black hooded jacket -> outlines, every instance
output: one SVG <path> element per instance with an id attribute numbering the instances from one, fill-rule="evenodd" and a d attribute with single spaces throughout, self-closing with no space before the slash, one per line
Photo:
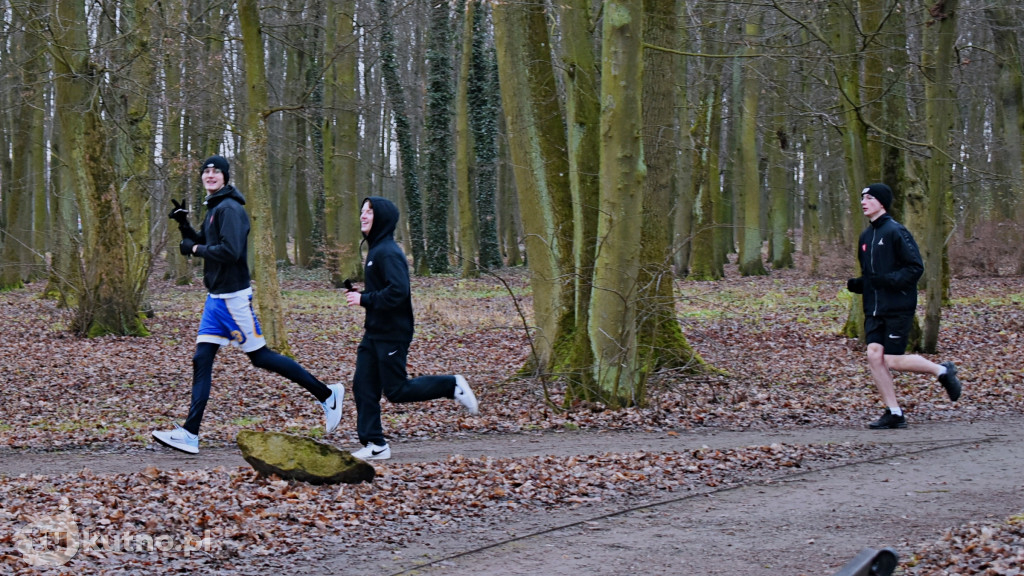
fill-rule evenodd
<path id="1" fill-rule="evenodd" d="M 917 283 L 923 272 L 923 261 L 915 240 L 907 229 L 886 213 L 872 221 L 859 237 L 858 254 L 862 276 L 849 282 L 848 286 L 852 292 L 863 294 L 863 307 L 866 316 L 882 316 L 912 313 L 917 309 Z"/>
<path id="2" fill-rule="evenodd" d="M 242 194 L 231 185 L 227 185 L 208 197 L 205 201 L 207 211 L 200 229 L 197 233 L 191 226 L 180 226 L 182 235 L 194 241 L 197 245 L 195 255 L 204 258 L 204 285 L 211 294 L 227 294 L 250 288 L 251 282 L 248 261 L 247 237 L 250 230 L 250 219 L 244 207 L 245 200 Z"/>
<path id="3" fill-rule="evenodd" d="M 366 310 L 364 327 L 366 337 L 377 340 L 408 343 L 412 340 L 414 329 L 408 262 L 404 253 L 393 238 L 400 214 L 394 203 L 382 197 L 368 197 L 361 202 L 360 207 L 368 201 L 373 209 L 373 221 L 370 231 L 364 235 L 368 248 L 364 270 L 365 288 L 361 297 L 361 304 Z"/>

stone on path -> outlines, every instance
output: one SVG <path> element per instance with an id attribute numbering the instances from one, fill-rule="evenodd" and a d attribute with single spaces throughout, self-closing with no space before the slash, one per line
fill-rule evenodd
<path id="1" fill-rule="evenodd" d="M 371 482 L 375 475 L 375 469 L 369 464 L 353 457 L 349 453 L 305 437 L 275 432 L 243 430 L 237 434 L 237 443 L 245 460 L 258 472 L 265 475 L 275 474 L 284 479 L 300 480 L 314 484 L 326 484 Z"/>

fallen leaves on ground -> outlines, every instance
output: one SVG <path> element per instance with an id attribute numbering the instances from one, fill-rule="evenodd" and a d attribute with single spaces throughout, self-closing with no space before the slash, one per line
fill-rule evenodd
<path id="1" fill-rule="evenodd" d="M 374 484 L 328 488 L 255 477 L 250 469 L 189 471 L 148 469 L 136 472 L 0 478 L 0 542 L 9 551 L 17 530 L 64 505 L 92 537 L 107 534 L 184 537 L 211 535 L 209 549 L 173 551 L 135 554 L 94 545 L 68 566 L 67 573 L 189 570 L 233 574 L 257 573 L 370 540 L 396 546 L 421 533 L 499 525 L 522 511 L 682 494 L 740 482 L 764 480 L 783 471 L 872 456 L 873 446 L 773 446 L 726 451 L 612 454 L 572 458 L 480 459 L 454 458 L 427 464 L 383 466 Z M 840 334 L 850 303 L 844 279 L 811 278 L 794 271 L 775 272 L 771 277 L 732 278 L 712 283 L 679 282 L 678 314 L 690 344 L 717 372 L 696 376 L 679 370 L 652 374 L 649 407 L 612 411 L 587 403 L 559 412 L 564 393 L 557 380 L 516 377 L 528 360 L 530 346 L 517 308 L 531 309 L 527 281 L 521 270 L 504 271 L 505 284 L 492 279 L 418 278 L 413 281 L 418 332 L 409 356 L 411 374 L 465 374 L 481 400 L 481 415 L 467 418 L 451 400 L 400 406 L 383 402 L 384 431 L 392 438 L 440 438 L 469 433 L 501 434 L 574 429 L 660 431 L 700 428 L 765 429 L 862 425 L 882 413 L 860 344 Z M 78 450 L 118 452 L 153 449 L 150 431 L 182 422 L 188 407 L 194 337 L 204 298 L 202 287 L 153 282 L 149 302 L 155 314 L 146 322 L 152 337 L 79 339 L 66 332 L 71 313 L 40 297 L 42 285 L 0 294 L 0 392 L 5 397 L 0 419 L 0 451 L 12 454 Z M 988 418 L 1022 411 L 1023 301 L 1020 278 L 959 278 L 951 282 L 952 305 L 943 310 L 938 354 L 926 357 L 958 364 L 965 387 L 964 398 L 952 404 L 932 377 L 898 375 L 898 394 L 910 421 Z M 232 444 L 239 429 L 263 429 L 319 436 L 322 413 L 315 401 L 296 385 L 254 367 L 236 350 L 221 350 L 215 366 L 213 392 L 201 433 L 203 447 Z M 324 382 L 349 382 L 362 324 L 362 311 L 345 307 L 342 294 L 314 275 L 283 280 L 291 350 L 301 363 Z M 922 546 L 907 574 L 1015 574 L 1000 558 L 1019 558 L 1022 540 L 1017 522 L 996 522 L 954 528 L 938 542 Z M 354 408 L 348 402 L 342 429 L 330 442 L 354 448 Z M 2 552 L 4 568 L 29 572 L 18 552 Z"/>
<path id="2" fill-rule="evenodd" d="M 489 458 L 450 457 L 440 462 L 425 464 L 381 464 L 373 484 L 318 486 L 263 477 L 246 468 L 188 471 L 148 469 L 135 473 L 96 475 L 89 471 L 52 477 L 34 476 L 0 481 L 0 532 L 11 545 L 21 527 L 63 509 L 74 509 L 82 543 L 76 556 L 53 573 L 96 574 L 128 574 L 140 571 L 215 570 L 243 574 L 265 574 L 268 560 L 297 564 L 323 559 L 326 554 L 363 545 L 399 547 L 420 534 L 458 531 L 472 534 L 478 527 L 509 521 L 522 511 L 584 506 L 596 502 L 622 504 L 684 496 L 734 484 L 765 481 L 796 468 L 816 469 L 847 461 L 880 456 L 886 448 L 845 444 L 802 446 L 777 444 L 728 450 L 705 448 L 685 452 L 640 452 L 567 457 Z M 15 554 L 4 557 L 10 568 L 28 573 Z"/>

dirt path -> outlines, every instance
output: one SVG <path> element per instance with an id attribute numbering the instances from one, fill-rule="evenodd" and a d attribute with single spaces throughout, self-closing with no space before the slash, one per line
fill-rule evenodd
<path id="1" fill-rule="evenodd" d="M 643 450 L 654 451 L 739 447 L 770 444 L 874 443 L 898 448 L 898 456 L 781 476 L 771 481 L 648 502 L 632 507 L 589 505 L 575 510 L 529 514 L 515 522 L 453 538 L 419 538 L 401 550 L 354 551 L 326 557 L 320 566 L 293 567 L 298 574 L 317 568 L 350 575 L 408 574 L 478 575 L 482 574 L 567 576 L 578 574 L 717 574 L 739 576 L 774 574 L 830 574 L 864 547 L 891 547 L 906 555 L 907 547 L 937 538 L 944 529 L 975 520 L 998 519 L 1024 510 L 1024 481 L 1019 464 L 1024 461 L 1024 416 L 974 422 L 916 423 L 900 431 L 807 428 L 772 432 L 691 431 L 678 433 L 579 432 L 476 436 L 440 441 L 416 441 L 393 444 L 394 463 L 434 461 L 452 454 L 521 457 L 533 455 L 566 455 Z M 196 458 L 159 448 L 123 454 L 0 454 L 0 475 L 53 474 L 89 469 L 98 474 L 139 470 L 148 467 L 183 469 L 247 465 L 234 447 L 206 449 Z"/>

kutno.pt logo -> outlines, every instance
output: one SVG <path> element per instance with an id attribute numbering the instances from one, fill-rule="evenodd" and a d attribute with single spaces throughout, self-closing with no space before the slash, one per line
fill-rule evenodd
<path id="1" fill-rule="evenodd" d="M 17 531 L 14 537 L 15 548 L 21 553 L 24 561 L 33 566 L 61 566 L 67 563 L 78 553 L 81 546 L 81 537 L 77 519 L 62 507 L 62 512 L 55 516 L 44 516 L 36 519 Z"/>

